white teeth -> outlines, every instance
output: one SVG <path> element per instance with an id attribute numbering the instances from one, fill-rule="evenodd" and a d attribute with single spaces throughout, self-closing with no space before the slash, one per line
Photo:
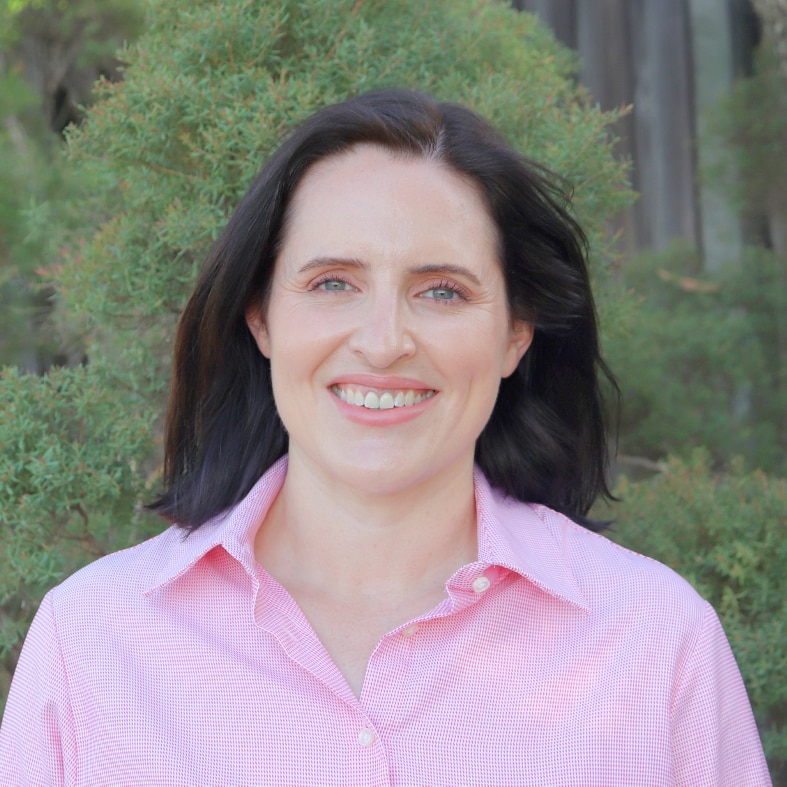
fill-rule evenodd
<path id="1" fill-rule="evenodd" d="M 433 396 L 435 391 L 431 390 L 417 393 L 413 390 L 391 392 L 386 390 L 381 393 L 373 391 L 364 392 L 348 386 L 343 388 L 335 384 L 332 388 L 333 393 L 345 402 L 368 409 L 377 410 L 385 410 L 411 406 Z"/>
<path id="2" fill-rule="evenodd" d="M 370 409 L 380 409 L 380 400 L 379 396 L 375 393 L 370 391 L 365 396 L 363 404 L 365 408 Z"/>

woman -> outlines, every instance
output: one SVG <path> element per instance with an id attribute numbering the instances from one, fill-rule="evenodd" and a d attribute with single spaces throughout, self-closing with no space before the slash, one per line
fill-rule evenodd
<path id="1" fill-rule="evenodd" d="M 606 438 L 598 376 L 604 375 L 580 232 L 539 170 L 510 150 L 485 122 L 467 110 L 402 90 L 365 95 L 323 110 L 295 131 L 269 161 L 240 204 L 210 256 L 180 323 L 167 435 L 166 491 L 153 508 L 177 524 L 152 541 L 98 561 L 53 590 L 42 603 L 22 654 L 3 723 L 0 775 L 7 784 L 132 785 L 359 785 L 768 785 L 769 781 L 748 699 L 714 611 L 674 572 L 593 534 L 587 510 L 605 488 Z"/>

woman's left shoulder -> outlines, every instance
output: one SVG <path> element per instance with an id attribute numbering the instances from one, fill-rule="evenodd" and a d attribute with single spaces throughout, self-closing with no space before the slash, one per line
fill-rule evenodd
<path id="1" fill-rule="evenodd" d="M 549 531 L 581 592 L 593 609 L 620 612 L 630 608 L 639 614 L 672 621 L 673 626 L 680 620 L 691 627 L 700 626 L 708 611 L 708 604 L 689 582 L 673 569 L 653 558 L 636 552 L 612 541 L 604 535 L 581 526 L 565 516 L 544 506 L 529 506 Z"/>

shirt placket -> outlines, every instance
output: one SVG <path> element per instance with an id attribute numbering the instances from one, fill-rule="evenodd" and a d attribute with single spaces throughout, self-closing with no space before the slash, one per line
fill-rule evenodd
<path id="1" fill-rule="evenodd" d="M 428 613 L 412 620 L 383 637 L 370 658 L 360 702 L 374 725 L 370 730 L 370 741 L 372 731 L 384 741 L 390 735 L 399 735 L 404 721 L 418 704 L 416 694 L 420 689 L 415 677 L 418 659 L 433 657 L 430 644 L 425 644 L 426 640 L 434 641 L 430 631 L 436 625 L 440 625 L 441 630 L 451 632 L 444 624 L 459 612 L 482 601 L 492 588 L 499 584 L 509 572 L 496 566 L 480 562 L 465 566 L 456 572 L 446 584 L 447 598 Z M 395 767 L 391 779 L 382 783 L 405 787 L 405 783 L 396 780 Z M 450 652 L 450 643 L 445 642 L 445 652 Z M 406 787 L 417 787 L 408 783 Z"/>
<path id="2" fill-rule="evenodd" d="M 274 636 L 288 658 L 299 665 L 327 688 L 335 698 L 334 729 L 325 731 L 328 736 L 339 736 L 339 745 L 345 751 L 340 783 L 358 787 L 389 787 L 391 769 L 383 739 L 375 723 L 351 689 L 295 603 L 283 589 L 277 587 L 270 580 L 262 579 L 255 603 L 255 618 L 258 626 Z M 278 598 L 272 604 L 269 592 L 273 589 Z"/>

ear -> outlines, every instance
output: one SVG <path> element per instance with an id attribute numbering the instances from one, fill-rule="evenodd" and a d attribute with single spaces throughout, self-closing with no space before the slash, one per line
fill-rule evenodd
<path id="1" fill-rule="evenodd" d="M 513 374 L 522 358 L 524 356 L 531 344 L 534 336 L 534 323 L 517 319 L 512 321 L 509 331 L 508 344 L 505 355 L 502 371 L 502 377 L 505 378 Z"/>
<path id="2" fill-rule="evenodd" d="M 263 313 L 258 304 L 255 304 L 246 310 L 245 315 L 246 323 L 260 351 L 266 358 L 270 359 L 270 339 L 265 322 Z"/>

